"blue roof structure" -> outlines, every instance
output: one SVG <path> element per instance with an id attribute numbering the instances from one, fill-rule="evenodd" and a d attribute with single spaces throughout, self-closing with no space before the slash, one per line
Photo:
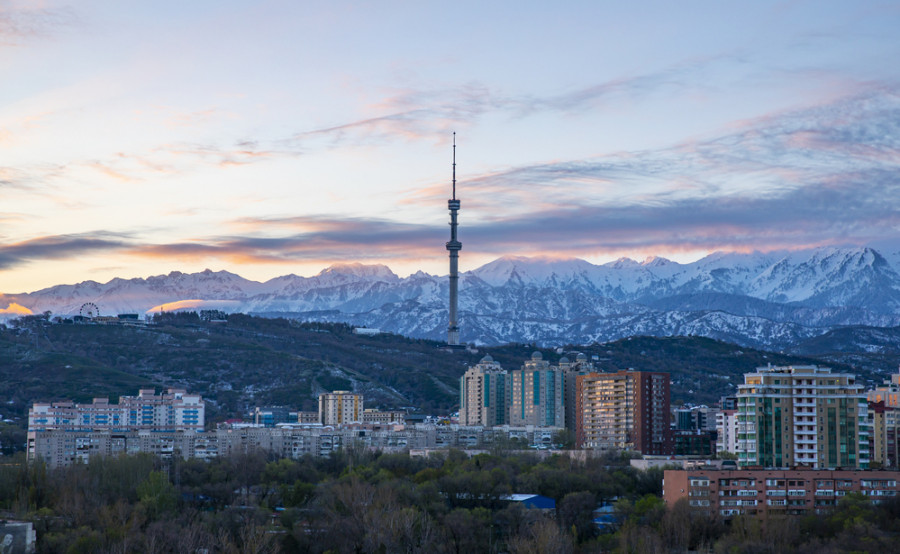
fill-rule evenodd
<path id="1" fill-rule="evenodd" d="M 527 508 L 535 508 L 545 510 L 555 510 L 555 500 L 545 496 L 534 494 L 512 494 L 501 497 L 503 500 L 507 500 L 513 502 L 519 502 Z"/>

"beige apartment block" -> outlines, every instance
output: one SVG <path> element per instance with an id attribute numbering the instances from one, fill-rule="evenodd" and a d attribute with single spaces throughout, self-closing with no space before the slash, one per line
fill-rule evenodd
<path id="1" fill-rule="evenodd" d="M 320 423 L 327 425 L 333 425 L 351 423 L 361 423 L 363 420 L 363 395 L 346 391 L 335 391 L 331 393 L 322 393 L 319 397 L 319 415 Z"/>
<path id="2" fill-rule="evenodd" d="M 507 373 L 490 355 L 486 355 L 479 363 L 468 369 L 460 379 L 460 401 L 459 424 L 469 426 L 479 425 L 486 426 L 503 425 L 507 423 L 508 398 L 507 389 Z"/>

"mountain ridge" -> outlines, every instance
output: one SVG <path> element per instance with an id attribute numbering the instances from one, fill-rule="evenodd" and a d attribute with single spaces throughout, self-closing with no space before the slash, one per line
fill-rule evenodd
<path id="1" fill-rule="evenodd" d="M 792 252 L 715 253 L 688 264 L 652 257 L 640 262 L 628 259 L 598 265 L 579 259 L 503 257 L 461 275 L 459 316 L 464 340 L 480 344 L 515 342 L 550 344 L 561 342 L 585 343 L 641 334 L 660 336 L 697 334 L 750 346 L 781 349 L 846 325 L 889 327 L 900 325 L 900 256 L 893 252 L 886 256 L 871 247 L 823 248 Z M 0 308 L 17 304 L 39 313 L 49 310 L 59 316 L 73 316 L 86 301 L 99 305 L 102 314 L 151 312 L 163 309 L 221 309 L 225 311 L 275 315 L 284 314 L 303 320 L 324 319 L 385 329 L 412 337 L 440 339 L 446 331 L 447 277 L 418 272 L 402 278 L 382 264 L 337 263 L 310 277 L 287 275 L 261 282 L 249 280 L 229 271 L 175 272 L 151 277 L 60 285 L 25 294 L 0 294 Z M 7 319 L 21 314 L 11 309 Z"/>

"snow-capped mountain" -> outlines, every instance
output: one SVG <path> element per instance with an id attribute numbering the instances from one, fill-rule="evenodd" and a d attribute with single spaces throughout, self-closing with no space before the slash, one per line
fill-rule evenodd
<path id="1" fill-rule="evenodd" d="M 887 327 L 900 325 L 900 254 L 892 251 L 886 256 L 871 248 L 833 248 L 791 252 L 759 253 L 716 253 L 687 265 L 658 257 L 639 262 L 625 258 L 601 266 L 577 259 L 503 257 L 460 276 L 460 330 L 465 341 L 490 344 L 514 341 L 548 344 L 602 341 L 638 334 L 660 335 L 697 334 L 754 346 L 782 348 L 842 326 L 857 325 Z M 102 314 L 154 312 L 160 309 L 195 309 L 207 306 L 230 311 L 348 322 L 413 336 L 441 339 L 446 334 L 448 279 L 419 272 L 402 279 L 384 265 L 342 264 L 329 267 L 313 277 L 283 276 L 261 283 L 224 271 L 187 274 L 178 272 L 141 279 L 116 279 L 104 284 L 88 281 L 73 285 L 60 285 L 32 293 L 0 295 L 0 309 L 17 303 L 37 314 L 48 310 L 59 316 L 75 315 L 87 301 L 98 305 Z"/>

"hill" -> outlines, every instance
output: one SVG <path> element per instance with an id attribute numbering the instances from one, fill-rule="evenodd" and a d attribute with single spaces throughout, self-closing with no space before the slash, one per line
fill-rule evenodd
<path id="1" fill-rule="evenodd" d="M 242 416 L 256 405 L 285 405 L 306 410 L 316 410 L 318 393 L 346 388 L 365 394 L 367 406 L 387 408 L 417 406 L 427 413 L 448 413 L 458 407 L 458 380 L 468 366 L 477 363 L 487 352 L 508 369 L 516 369 L 538 348 L 534 345 L 513 344 L 470 351 L 441 349 L 441 343 L 389 334 L 370 336 L 355 335 L 349 326 L 232 314 L 226 323 L 201 322 L 194 313 L 177 313 L 158 318 L 158 324 L 143 327 L 53 324 L 36 317 L 26 319 L 21 328 L 0 329 L 0 404 L 9 415 L 22 418 L 32 402 L 68 399 L 85 402 L 96 396 L 134 395 L 140 387 L 178 387 L 202 394 L 209 402 L 209 421 Z M 673 403 L 713 404 L 720 396 L 731 393 L 746 371 L 771 363 L 775 365 L 822 363 L 823 356 L 797 356 L 761 351 L 702 337 L 634 337 L 606 343 L 541 351 L 553 365 L 562 356 L 580 352 L 597 357 L 597 365 L 603 372 L 631 368 L 650 371 L 666 371 L 672 374 Z M 827 363 L 837 371 L 854 371 L 850 366 L 835 359 Z M 863 371 L 862 377 L 881 382 L 877 368 Z"/>

